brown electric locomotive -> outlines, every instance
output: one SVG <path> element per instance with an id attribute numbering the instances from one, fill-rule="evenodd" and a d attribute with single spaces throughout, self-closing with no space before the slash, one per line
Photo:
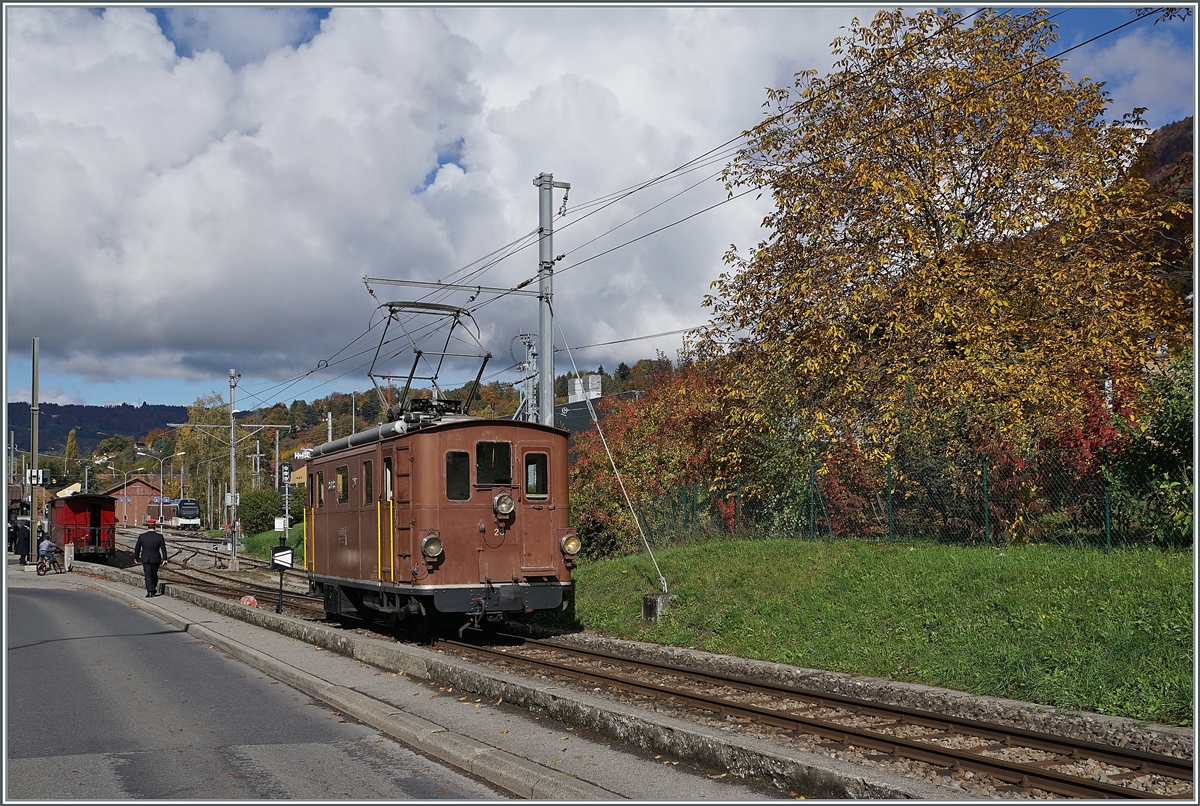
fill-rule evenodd
<path id="1" fill-rule="evenodd" d="M 323 594 L 325 610 L 331 615 L 410 622 L 423 632 L 436 621 L 461 627 L 522 618 L 530 613 L 565 610 L 572 598 L 571 570 L 581 544 L 569 522 L 566 430 L 524 421 L 474 418 L 462 413 L 469 402 L 417 397 L 392 412 L 393 421 L 313 449 L 307 468 L 307 498 L 305 509 L 305 561 L 312 586 Z"/>

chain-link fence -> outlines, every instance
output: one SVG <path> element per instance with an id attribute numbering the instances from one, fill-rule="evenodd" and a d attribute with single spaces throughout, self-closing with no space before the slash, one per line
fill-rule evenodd
<path id="1" fill-rule="evenodd" d="M 1053 543 L 1098 546 L 1191 546 L 1193 538 L 1192 467 L 1175 475 L 1132 470 L 1099 457 L 1087 462 L 1068 452 L 1040 454 L 1034 461 L 983 455 L 967 457 L 898 456 L 880 465 L 839 463 L 833 456 L 814 460 L 768 494 L 739 480 L 688 485 L 636 504 L 638 518 L 653 546 L 687 541 L 698 535 L 726 532 L 756 537 L 783 537 L 812 540 L 864 539 L 877 541 L 993 545 L 1016 543 Z"/>

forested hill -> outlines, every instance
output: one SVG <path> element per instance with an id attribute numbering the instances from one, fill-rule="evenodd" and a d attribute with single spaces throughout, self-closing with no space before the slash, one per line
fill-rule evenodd
<path id="1" fill-rule="evenodd" d="M 1180 164 L 1180 160 L 1184 155 L 1192 153 L 1193 143 L 1193 117 L 1189 117 L 1160 128 L 1153 133 L 1146 144 L 1146 150 L 1151 154 L 1151 163 L 1147 177 L 1151 182 L 1156 184 L 1173 174 Z"/>
<path id="2" fill-rule="evenodd" d="M 154 429 L 165 429 L 170 422 L 185 422 L 189 416 L 187 406 L 143 404 L 139 406 L 124 404 L 113 406 L 64 405 L 42 402 L 39 406 L 39 452 L 62 454 L 69 431 L 75 428 L 80 455 L 86 455 L 100 442 L 112 435 L 119 435 L 140 438 Z M 15 434 L 15 443 L 19 450 L 30 450 L 30 405 L 26 402 L 9 402 L 8 407 L 8 429 Z"/>

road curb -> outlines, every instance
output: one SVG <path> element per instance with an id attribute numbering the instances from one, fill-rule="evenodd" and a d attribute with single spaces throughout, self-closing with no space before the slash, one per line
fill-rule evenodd
<path id="1" fill-rule="evenodd" d="M 746 779 L 765 782 L 782 791 L 797 791 L 810 798 L 962 800 L 965 793 L 879 770 L 723 731 L 567 688 L 532 684 L 527 678 L 499 673 L 413 646 L 329 630 L 323 626 L 235 603 L 185 588 L 166 585 L 167 594 L 182 601 L 315 645 L 376 667 L 503 701 L 612 738 L 625 744 Z M 464 736 L 476 749 L 454 748 L 438 726 L 434 734 L 392 735 L 524 797 L 550 798 L 611 799 L 621 797 L 595 786 L 596 794 L 572 796 L 557 782 L 569 781 L 589 787 L 594 786 L 515 756 L 511 758 L 535 768 L 537 778 L 522 768 L 514 768 L 521 789 L 512 789 L 509 768 L 494 758 L 503 751 L 487 747 L 488 753 L 475 752 L 482 745 Z M 77 563 L 78 571 L 133 585 L 141 585 L 141 575 L 106 566 Z M 340 695 L 332 689 L 318 695 L 299 685 L 295 686 L 327 702 Z M 541 794 L 525 794 L 544 786 L 542 779 L 549 774 L 555 785 Z M 471 768 L 477 761 L 483 769 L 492 762 L 494 779 Z M 387 733 L 386 728 L 347 708 L 341 709 Z M 401 713 L 391 706 L 379 703 L 388 713 L 375 715 L 385 719 Z M 288 683 L 287 670 L 273 669 L 266 670 Z M 460 753 L 458 762 L 439 755 L 443 751 Z M 146 601 L 124 593 L 138 605 Z"/>

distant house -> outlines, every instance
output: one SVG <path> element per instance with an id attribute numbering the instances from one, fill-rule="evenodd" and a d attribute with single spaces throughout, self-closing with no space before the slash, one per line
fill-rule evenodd
<path id="1" fill-rule="evenodd" d="M 100 491 L 100 494 L 111 496 L 117 499 L 116 513 L 118 525 L 126 526 L 141 526 L 149 504 L 159 496 L 160 490 L 157 484 L 139 475 L 134 475 Z"/>

